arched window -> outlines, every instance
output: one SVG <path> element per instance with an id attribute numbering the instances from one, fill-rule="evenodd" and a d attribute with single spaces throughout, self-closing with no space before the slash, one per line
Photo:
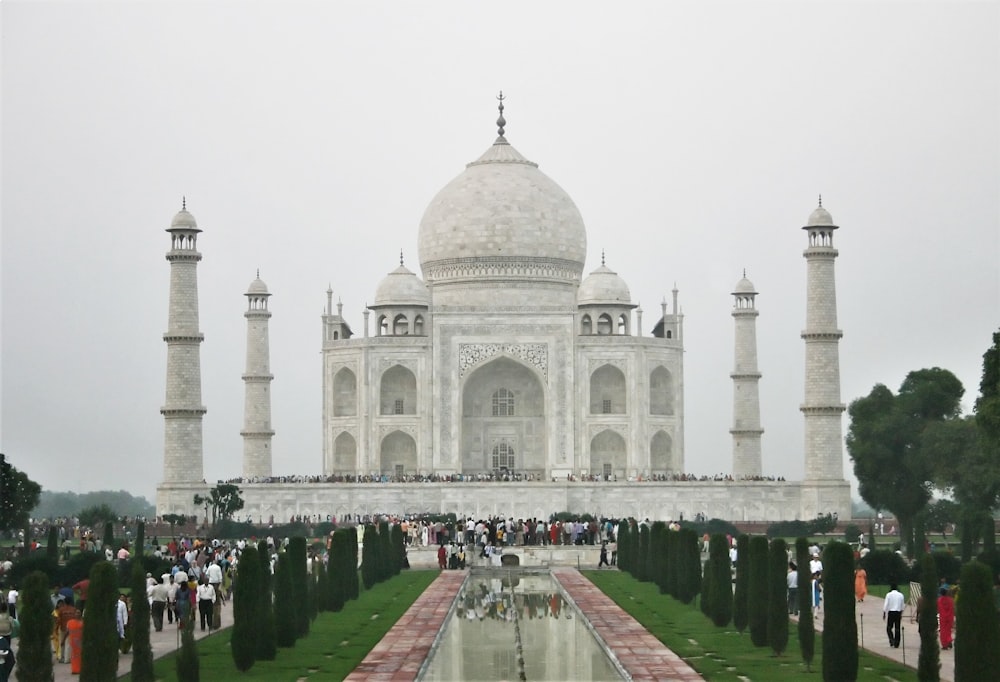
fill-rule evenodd
<path id="1" fill-rule="evenodd" d="M 497 417 L 510 417 L 514 416 L 514 393 L 506 388 L 502 388 L 493 393 L 492 398 L 492 416 Z"/>
<path id="2" fill-rule="evenodd" d="M 650 375 L 649 384 L 649 409 L 651 415 L 674 415 L 673 401 L 674 395 L 673 380 L 669 371 L 661 365 L 654 369 Z"/>
<path id="3" fill-rule="evenodd" d="M 333 384 L 333 416 L 338 417 L 353 416 L 357 414 L 357 385 L 355 374 L 346 367 L 339 370 L 334 377 Z"/>
<path id="4" fill-rule="evenodd" d="M 621 314 L 618 319 L 618 329 L 617 333 L 620 335 L 629 335 L 629 322 L 627 314 Z"/>
<path id="5" fill-rule="evenodd" d="M 413 334 L 416 335 L 421 336 L 424 334 L 423 325 L 424 323 L 423 316 L 417 315 L 414 320 L 413 327 Z"/>
<path id="6" fill-rule="evenodd" d="M 590 335 L 593 333 L 592 328 L 592 321 L 590 315 L 583 315 L 581 322 L 581 335 Z"/>
<path id="7" fill-rule="evenodd" d="M 409 332 L 409 327 L 408 320 L 404 314 L 398 314 L 393 321 L 393 335 L 407 335 Z"/>
<path id="8" fill-rule="evenodd" d="M 492 469 L 514 469 L 514 447 L 506 440 L 502 440 L 494 446 L 492 453 Z"/>
<path id="9" fill-rule="evenodd" d="M 379 336 L 385 336 L 389 335 L 389 322 L 387 317 L 383 315 L 378 317 L 377 334 Z"/>
<path id="10" fill-rule="evenodd" d="M 597 329 L 597 335 L 610 335 L 613 331 L 612 319 L 609 315 L 605 313 L 598 318 Z"/>

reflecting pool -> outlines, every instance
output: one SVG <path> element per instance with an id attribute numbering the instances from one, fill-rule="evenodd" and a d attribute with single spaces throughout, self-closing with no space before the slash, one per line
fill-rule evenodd
<path id="1" fill-rule="evenodd" d="M 547 572 L 535 573 L 475 570 L 467 579 L 420 679 L 431 681 L 474 680 L 551 680 L 623 680 L 623 676 L 589 628 L 585 620 L 573 604 L 566 600 L 559 586 Z"/>

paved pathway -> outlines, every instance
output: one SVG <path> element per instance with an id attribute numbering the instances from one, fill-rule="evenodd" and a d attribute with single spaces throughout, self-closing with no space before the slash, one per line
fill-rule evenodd
<path id="1" fill-rule="evenodd" d="M 888 638 L 882 618 L 884 599 L 868 595 L 862 603 L 856 603 L 856 618 L 859 625 L 859 642 L 867 650 L 878 655 L 897 661 L 915 669 L 918 661 L 920 642 L 916 621 L 911 623 L 912 607 L 907 606 L 903 618 L 903 635 L 900 648 L 896 649 L 889 646 Z M 940 652 L 941 667 L 939 679 L 943 682 L 950 682 L 954 681 L 954 649 Z M 814 622 L 816 630 L 821 633 L 823 613 L 821 609 Z"/>
<path id="2" fill-rule="evenodd" d="M 576 570 L 571 568 L 553 568 L 552 573 L 610 648 L 633 680 L 665 681 L 669 680 L 690 681 L 703 679 L 698 673 Z"/>

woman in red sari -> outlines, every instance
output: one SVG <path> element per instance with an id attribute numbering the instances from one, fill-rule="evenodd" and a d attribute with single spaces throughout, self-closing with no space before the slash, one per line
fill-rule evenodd
<path id="1" fill-rule="evenodd" d="M 955 616 L 955 606 L 953 598 L 949 594 L 947 588 L 941 587 L 937 603 L 937 607 L 939 616 L 940 638 L 942 651 L 953 648 L 953 632 Z"/>

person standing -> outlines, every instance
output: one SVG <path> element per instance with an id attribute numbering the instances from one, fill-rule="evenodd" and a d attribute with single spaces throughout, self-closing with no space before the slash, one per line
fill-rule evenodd
<path id="1" fill-rule="evenodd" d="M 155 631 L 158 632 L 162 631 L 164 614 L 166 610 L 169 596 L 168 588 L 161 575 L 156 585 L 154 585 L 151 591 L 151 616 Z"/>
<path id="2" fill-rule="evenodd" d="M 127 596 L 123 593 L 121 593 L 116 606 L 116 621 L 119 640 L 124 640 L 126 635 L 126 627 L 128 623 L 128 613 Z"/>
<path id="3" fill-rule="evenodd" d="M 787 600 L 788 614 L 797 616 L 799 613 L 798 596 L 798 578 L 797 565 L 793 562 L 788 563 L 789 570 L 786 575 L 787 595 Z"/>
<path id="4" fill-rule="evenodd" d="M 225 602 L 225 595 L 222 589 L 223 577 L 223 571 L 218 561 L 211 561 L 205 571 L 209 583 L 215 591 L 218 598 L 221 602 Z"/>
<path id="5" fill-rule="evenodd" d="M 940 636 L 941 650 L 947 650 L 953 648 L 953 632 L 955 617 L 955 606 L 954 599 L 951 597 L 947 588 L 940 588 L 937 604 L 939 619 Z"/>
<path id="6" fill-rule="evenodd" d="M 901 637 L 901 624 L 902 614 L 905 604 L 905 599 L 902 593 L 899 591 L 896 583 L 892 583 L 884 601 L 883 612 L 883 619 L 886 623 L 886 629 L 889 639 L 890 647 L 899 649 Z"/>
<path id="7" fill-rule="evenodd" d="M 198 609 L 200 618 L 200 625 L 202 631 L 213 628 L 213 610 L 216 594 L 215 590 L 208 582 L 207 577 L 203 577 L 198 585 L 197 590 Z"/>
<path id="8" fill-rule="evenodd" d="M 605 565 L 610 566 L 608 559 L 608 554 L 606 542 L 601 544 L 599 563 L 598 569 Z"/>

